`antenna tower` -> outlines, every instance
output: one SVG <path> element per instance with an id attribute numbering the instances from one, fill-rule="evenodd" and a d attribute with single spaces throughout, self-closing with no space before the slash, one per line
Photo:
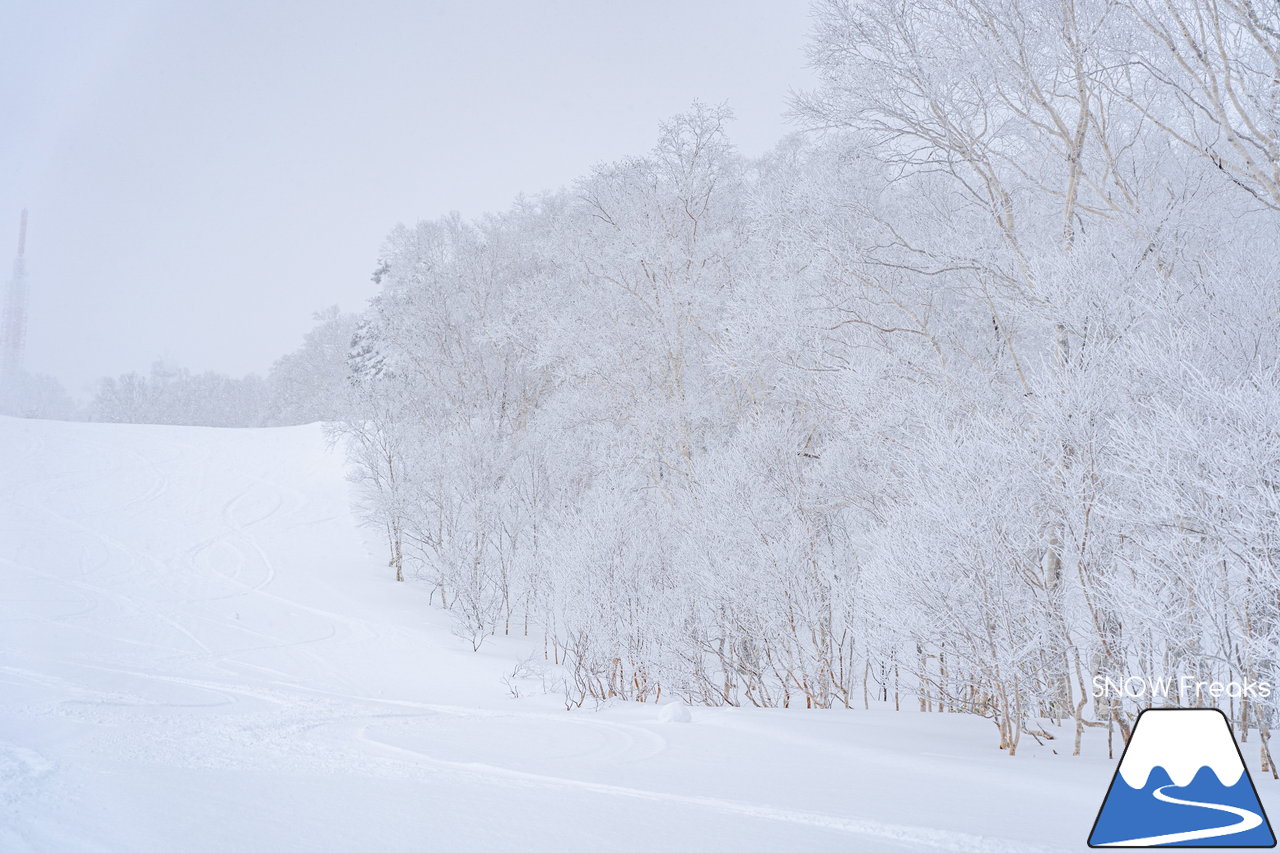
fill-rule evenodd
<path id="1" fill-rule="evenodd" d="M 0 371 L 5 379 L 15 378 L 22 370 L 26 331 L 26 275 L 24 255 L 28 216 L 25 208 L 21 213 L 17 251 L 4 307 L 3 324 L 0 328 Z"/>

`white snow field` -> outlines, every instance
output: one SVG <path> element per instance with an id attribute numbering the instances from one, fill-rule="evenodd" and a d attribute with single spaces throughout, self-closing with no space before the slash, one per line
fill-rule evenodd
<path id="1" fill-rule="evenodd" d="M 340 452 L 328 449 L 318 427 L 240 430 L 0 420 L 0 851 L 237 851 L 911 850 L 1000 851 L 1082 850 L 1115 766 L 1096 739 L 1083 759 L 1049 754 L 1062 740 L 1011 758 L 997 749 L 992 724 L 973 717 L 882 710 L 824 711 L 691 708 L 690 716 L 639 703 L 569 711 L 536 680 L 520 681 L 517 699 L 502 680 L 535 644 L 522 638 L 494 638 L 477 653 L 449 632 L 449 616 L 429 606 L 423 584 L 393 582 L 374 532 L 357 526 Z M 1265 805 L 1275 786 L 1254 770 Z"/>

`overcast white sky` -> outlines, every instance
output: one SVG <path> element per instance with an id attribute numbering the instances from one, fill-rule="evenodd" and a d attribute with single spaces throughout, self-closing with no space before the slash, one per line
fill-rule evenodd
<path id="1" fill-rule="evenodd" d="M 95 377 L 142 368 L 158 357 L 196 370 L 259 371 L 300 342 L 314 311 L 334 302 L 354 311 L 374 292 L 369 277 L 382 239 L 393 224 L 459 211 L 468 216 L 507 207 L 515 195 L 560 187 L 598 163 L 649 150 L 659 121 L 693 101 L 729 102 L 738 115 L 733 136 L 746 154 L 760 153 L 790 129 L 783 118 L 788 90 L 810 85 L 803 49 L 809 26 L 807 0 L 621 3 L 496 0 L 482 4 L 378 1 L 343 3 L 0 0 L 0 262 L 6 283 L 21 207 L 30 207 L 28 368 L 55 375 L 80 394 Z"/>

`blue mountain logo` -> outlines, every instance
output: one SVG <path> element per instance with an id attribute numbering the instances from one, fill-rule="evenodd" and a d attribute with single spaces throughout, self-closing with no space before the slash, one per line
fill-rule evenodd
<path id="1" fill-rule="evenodd" d="M 1089 837 L 1089 847 L 1169 847 L 1270 848 L 1277 843 L 1224 713 L 1215 709 L 1149 709 L 1140 714 Z"/>

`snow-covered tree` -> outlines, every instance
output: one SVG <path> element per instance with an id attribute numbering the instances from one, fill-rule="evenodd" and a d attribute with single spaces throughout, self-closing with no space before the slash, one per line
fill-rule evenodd
<path id="1" fill-rule="evenodd" d="M 290 424 L 337 420 L 345 414 L 350 390 L 348 359 L 358 321 L 355 315 L 342 313 L 336 305 L 313 315 L 316 325 L 305 337 L 300 348 L 283 356 L 274 363 L 267 377 L 270 398 L 267 419 L 274 424 Z"/>
<path id="2" fill-rule="evenodd" d="M 397 576 L 424 578 L 474 646 L 496 631 L 536 632 L 565 673 L 566 705 L 618 697 L 651 702 L 670 692 L 699 703 L 851 708 L 877 701 L 990 717 L 1007 751 L 1066 722 L 1077 752 L 1090 725 L 1127 731 L 1139 707 L 1132 700 L 1093 695 L 1094 677 L 1192 675 L 1199 679 L 1274 678 L 1277 656 L 1277 333 L 1280 223 L 1269 186 L 1275 168 L 1271 14 L 1245 3 L 946 0 L 925 3 L 825 0 L 817 4 L 812 54 L 821 85 L 796 99 L 796 114 L 813 128 L 753 161 L 732 148 L 728 110 L 699 105 L 663 124 L 652 152 L 596 168 L 572 186 L 469 223 L 455 216 L 394 230 L 379 261 L 379 294 L 361 318 L 349 359 L 351 405 L 344 422 L 369 517 L 385 527 Z M 1220 700 L 1242 729 L 1268 737 L 1277 709 L 1272 700 Z"/>

